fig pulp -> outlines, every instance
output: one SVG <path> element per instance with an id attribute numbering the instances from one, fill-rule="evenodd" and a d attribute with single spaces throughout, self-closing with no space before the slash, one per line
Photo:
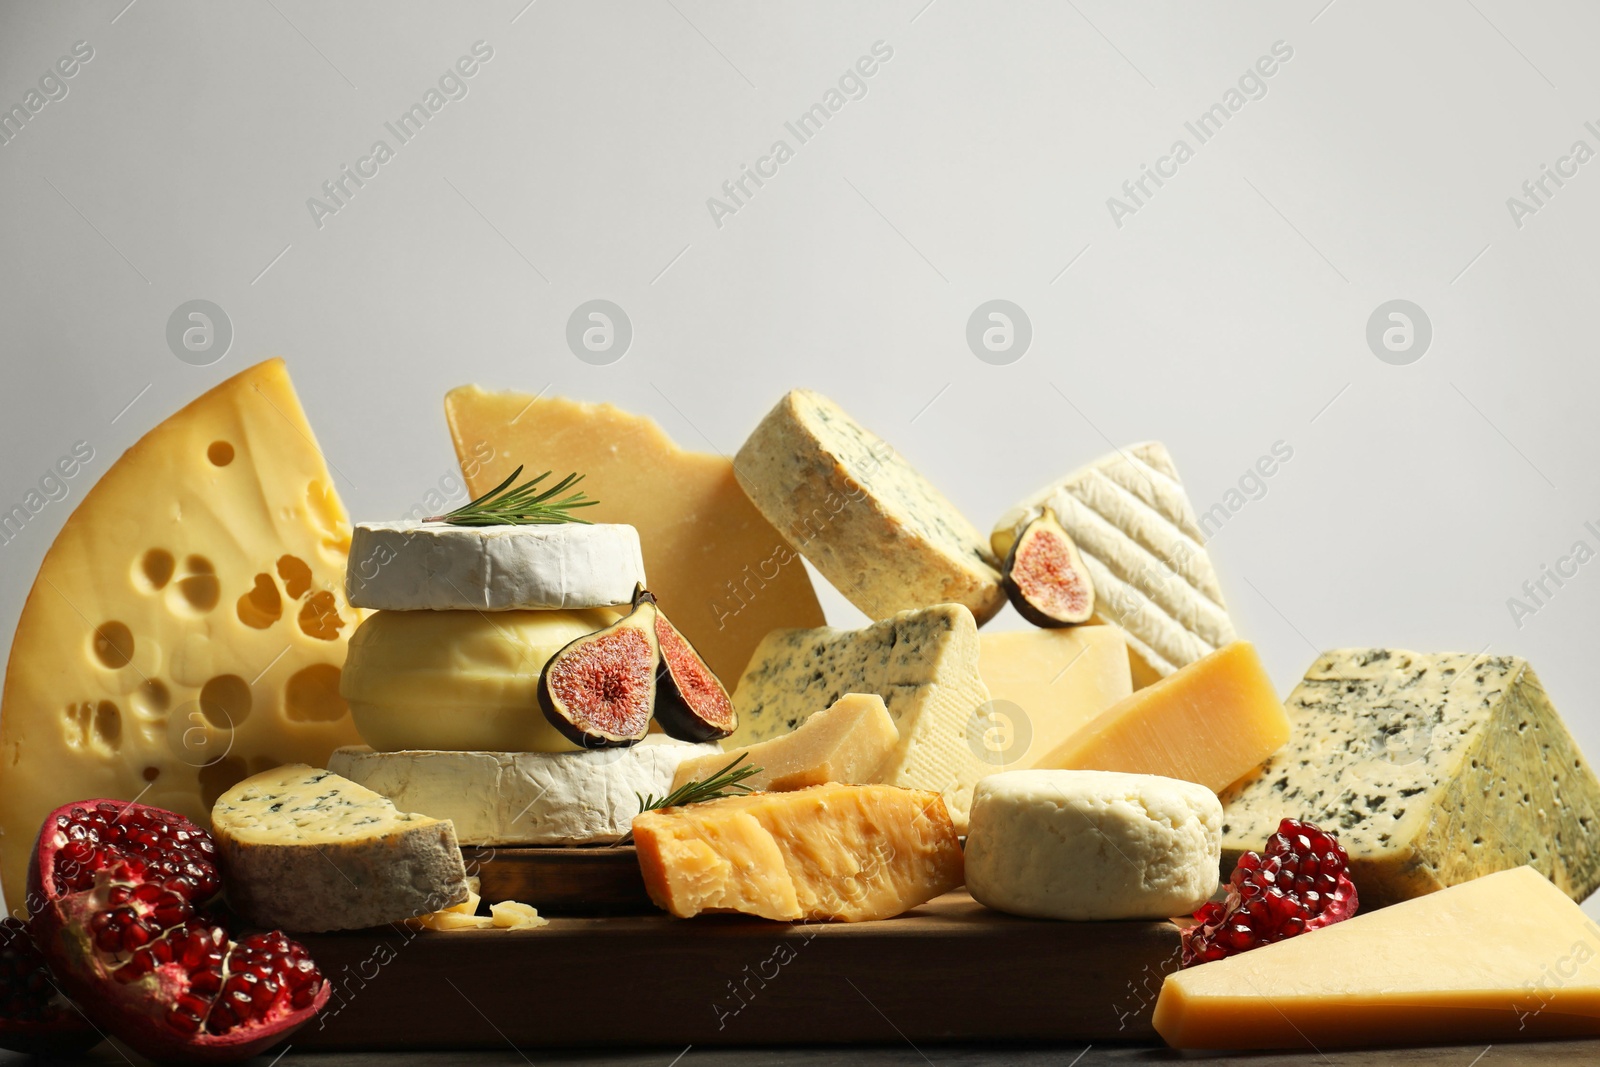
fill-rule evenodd
<path id="1" fill-rule="evenodd" d="M 730 737 L 738 725 L 737 713 L 726 689 L 688 641 L 657 607 L 654 628 L 660 649 L 661 666 L 658 673 L 655 717 L 664 732 L 676 739 L 694 742 L 706 742 Z M 654 597 L 645 590 L 636 595 L 654 602 Z"/>
<path id="2" fill-rule="evenodd" d="M 645 738 L 656 701 L 656 679 L 660 650 L 656 629 L 657 610 L 652 598 L 636 596 L 631 612 L 616 623 L 570 642 L 556 653 L 544 667 L 537 691 L 539 704 L 548 721 L 567 739 L 584 748 L 625 747 Z"/>
<path id="3" fill-rule="evenodd" d="M 1091 580 L 1075 543 L 1050 510 L 1046 510 L 1025 526 L 1004 562 L 1002 574 L 1003 585 L 1011 602 L 1024 618 L 1040 627 L 1053 628 L 1075 625 L 1089 621 L 1094 612 L 1094 592 Z"/>

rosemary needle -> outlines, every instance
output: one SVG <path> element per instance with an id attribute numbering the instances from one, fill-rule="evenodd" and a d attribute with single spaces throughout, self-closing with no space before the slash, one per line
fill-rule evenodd
<path id="1" fill-rule="evenodd" d="M 423 521 L 465 526 L 575 523 L 590 524 L 570 513 L 573 509 L 595 505 L 598 501 L 587 497 L 582 491 L 574 492 L 562 499 L 556 499 L 583 479 L 580 474 L 570 474 L 548 489 L 538 490 L 539 483 L 550 475 L 549 471 L 513 487 L 524 468 L 519 465 L 511 475 L 489 492 L 446 514 L 427 517 Z"/>
<path id="2" fill-rule="evenodd" d="M 640 815 L 647 811 L 690 804 L 753 792 L 751 788 L 742 784 L 744 780 L 761 772 L 763 768 L 750 766 L 737 767 L 749 754 L 743 753 L 707 779 L 693 779 L 662 797 L 635 794 L 640 804 Z M 632 837 L 632 830 L 616 843 L 626 845 Z"/>

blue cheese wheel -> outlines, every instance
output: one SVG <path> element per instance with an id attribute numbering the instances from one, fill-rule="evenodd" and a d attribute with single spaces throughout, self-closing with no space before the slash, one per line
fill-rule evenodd
<path id="1" fill-rule="evenodd" d="M 766 519 L 854 605 L 876 621 L 902 611 L 952 602 L 966 606 L 980 625 L 998 612 L 1005 602 L 997 561 L 986 539 L 939 491 L 888 444 L 855 421 L 830 399 L 809 390 L 791 390 L 759 424 L 734 459 L 735 478 Z"/>
<path id="2" fill-rule="evenodd" d="M 1579 903 L 1600 887 L 1600 785 L 1530 666 L 1520 657 L 1366 649 L 1334 650 L 1319 657 L 1286 701 L 1293 738 L 1254 773 L 1224 792 L 1223 848 L 1226 860 L 1263 847 L 1283 817 L 1307 820 L 1337 835 L 1347 851 L 1363 909 L 1416 897 L 1507 868 L 1531 865 Z"/>

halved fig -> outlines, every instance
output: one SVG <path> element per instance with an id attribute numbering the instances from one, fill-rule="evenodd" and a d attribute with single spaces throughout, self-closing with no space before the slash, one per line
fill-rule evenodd
<path id="1" fill-rule="evenodd" d="M 1093 585 L 1075 543 L 1050 510 L 1046 509 L 1025 526 L 1004 561 L 1002 573 L 1003 585 L 1011 602 L 1025 619 L 1040 627 L 1055 628 L 1086 623 L 1094 613 L 1094 594 Z"/>
<path id="2" fill-rule="evenodd" d="M 657 677 L 655 719 L 664 732 L 676 739 L 695 742 L 719 740 L 730 736 L 738 726 L 737 712 L 724 686 L 703 660 L 693 646 L 657 607 L 655 629 L 660 649 L 661 662 Z M 654 603 L 654 596 L 641 589 L 635 597 Z"/>
<path id="3" fill-rule="evenodd" d="M 637 598 L 630 613 L 613 624 L 572 641 L 556 653 L 544 667 L 537 691 L 539 704 L 549 722 L 566 738 L 583 748 L 629 747 L 646 737 L 658 693 L 656 681 L 660 647 L 656 632 L 657 610 L 652 598 Z"/>

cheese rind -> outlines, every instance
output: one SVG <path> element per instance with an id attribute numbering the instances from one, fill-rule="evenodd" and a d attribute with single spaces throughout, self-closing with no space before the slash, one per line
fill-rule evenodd
<path id="1" fill-rule="evenodd" d="M 1580 902 L 1600 887 L 1600 785 L 1531 667 L 1521 657 L 1460 654 L 1425 654 L 1389 649 L 1342 649 L 1320 655 L 1286 701 L 1295 736 L 1288 746 L 1224 795 L 1224 861 L 1261 846 L 1282 817 L 1304 818 L 1338 834 L 1350 857 L 1352 875 L 1364 906 L 1392 903 L 1526 863 Z"/>
<path id="2" fill-rule="evenodd" d="M 674 771 L 686 761 L 717 758 L 717 744 L 689 744 L 655 734 L 628 748 L 547 753 L 484 751 L 412 751 L 376 752 L 362 745 L 337 749 L 329 758 L 328 770 L 382 794 L 403 809 L 453 821 L 459 841 L 473 845 L 575 845 L 613 843 L 625 835 L 639 809 L 639 796 L 661 796 L 671 791 Z"/>
<path id="3" fill-rule="evenodd" d="M 510 752 L 569 752 L 580 748 L 555 730 L 538 707 L 537 689 L 544 664 L 566 644 L 614 622 L 620 615 L 608 608 L 577 611 L 379 611 L 367 618 L 351 637 L 341 688 L 362 739 L 375 750 L 390 751 L 421 749 Z"/>
<path id="4" fill-rule="evenodd" d="M 1290 723 L 1263 664 L 1250 642 L 1237 641 L 1122 699 L 1069 738 L 1040 762 L 1043 766 L 1070 769 L 1093 769 L 1159 775 L 1198 783 L 1217 793 L 1257 767 L 1290 738 Z"/>
<path id="5" fill-rule="evenodd" d="M 1366 1045 L 1455 1045 L 1600 1034 L 1600 934 L 1578 906 L 1531 868 L 1520 866 L 1423 897 L 1369 912 L 1301 935 L 1167 975 L 1154 1010 L 1153 1026 L 1172 1047 L 1321 1049 Z"/>
<path id="6" fill-rule="evenodd" d="M 793 732 L 751 745 L 684 760 L 678 767 L 671 784 L 674 790 L 695 779 L 707 779 L 743 756 L 739 767 L 761 768 L 759 773 L 744 778 L 741 784 L 752 790 L 788 791 L 828 783 L 864 784 L 872 782 L 898 743 L 899 733 L 881 697 L 874 694 L 847 693 L 830 706 L 809 716 Z"/>
<path id="7" fill-rule="evenodd" d="M 782 630 L 766 635 L 733 694 L 741 724 L 727 744 L 744 746 L 795 730 L 812 712 L 830 705 L 847 693 L 874 693 L 881 696 L 899 732 L 899 742 L 879 772 L 881 782 L 942 793 L 957 827 L 964 827 L 975 782 L 996 768 L 983 759 L 981 708 L 990 698 L 978 670 L 979 650 L 976 623 L 964 605 L 948 604 L 900 613 L 856 631 L 838 629 Z"/>
<path id="8" fill-rule="evenodd" d="M 1195 783 L 1147 775 L 1091 771 L 1022 770 L 998 773 L 977 783 L 965 851 L 967 886 L 975 899 L 989 907 L 1019 915 L 1077 921 L 1160 919 L 1191 913 L 1214 894 L 1219 881 L 1221 806 L 1213 792 Z"/>
<path id="9" fill-rule="evenodd" d="M 992 698 L 989 707 L 998 732 L 989 741 L 995 770 L 1020 770 L 1035 767 L 1069 737 L 1108 708 L 1133 693 L 1128 658 L 1122 633 L 1112 626 L 1077 626 L 1069 628 L 980 633 L 979 670 Z"/>
<path id="10" fill-rule="evenodd" d="M 357 524 L 353 533 L 346 583 L 350 602 L 357 607 L 386 610 L 459 610 L 582 609 L 629 603 L 636 584 L 647 584 L 638 533 L 630 525 L 565 523 L 544 525 L 465 526 L 408 521 Z"/>
<path id="11" fill-rule="evenodd" d="M 995 555 L 1003 559 L 1026 524 L 1049 507 L 1077 544 L 1096 591 L 1096 615 L 1126 632 L 1136 688 L 1167 675 L 1236 639 L 1193 507 L 1164 444 L 1145 441 L 1103 457 L 1035 493 L 1001 517 L 990 536 Z"/>
<path id="12" fill-rule="evenodd" d="M 324 770 L 291 764 L 248 778 L 223 794 L 213 810 L 212 823 L 231 906 L 254 925 L 306 932 L 361 928 L 429 914 L 467 899 L 468 887 L 462 858 L 451 822 L 399 811 L 391 802 L 372 791 Z"/>
<path id="13" fill-rule="evenodd" d="M 107 467 L 67 520 L 45 557 L 17 624 L 0 709 L 0 759 L 5 769 L 0 798 L 0 878 L 13 908 L 24 901 L 29 850 L 42 820 L 54 807 L 85 797 L 131 798 L 180 813 L 205 827 L 215 797 L 252 771 L 287 761 L 322 762 L 333 748 L 358 739 L 337 688 L 348 634 L 361 615 L 345 603 L 342 583 L 350 525 L 282 361 L 273 359 L 241 371 L 159 423 Z M 106 462 L 86 446 L 72 461 L 97 471 Z"/>
<path id="14" fill-rule="evenodd" d="M 641 870 L 651 900 L 680 919 L 706 912 L 739 912 L 777 920 L 866 920 L 891 918 L 957 887 L 962 883 L 962 855 L 957 834 L 938 794 L 889 786 L 828 784 L 790 792 L 758 793 L 643 813 L 632 822 Z"/>
<path id="15" fill-rule="evenodd" d="M 981 625 L 999 611 L 1005 601 L 996 559 L 981 534 L 935 487 L 885 442 L 860 425 L 829 399 L 809 390 L 790 391 L 757 426 L 733 460 L 739 483 L 769 522 L 845 596 L 872 619 L 884 619 L 897 612 L 945 603 L 963 603 Z"/>
<path id="16" fill-rule="evenodd" d="M 595 522 L 627 523 L 638 529 L 651 589 L 663 609 L 721 679 L 738 678 L 760 637 L 774 628 L 820 626 L 825 620 L 803 564 L 740 489 L 726 456 L 683 450 L 652 420 L 611 406 L 517 393 L 491 393 L 471 385 L 453 390 L 445 398 L 446 417 L 471 493 L 482 495 L 524 463 L 531 470 L 577 471 L 585 476 L 581 488 L 599 503 L 583 509 L 582 517 Z"/>

